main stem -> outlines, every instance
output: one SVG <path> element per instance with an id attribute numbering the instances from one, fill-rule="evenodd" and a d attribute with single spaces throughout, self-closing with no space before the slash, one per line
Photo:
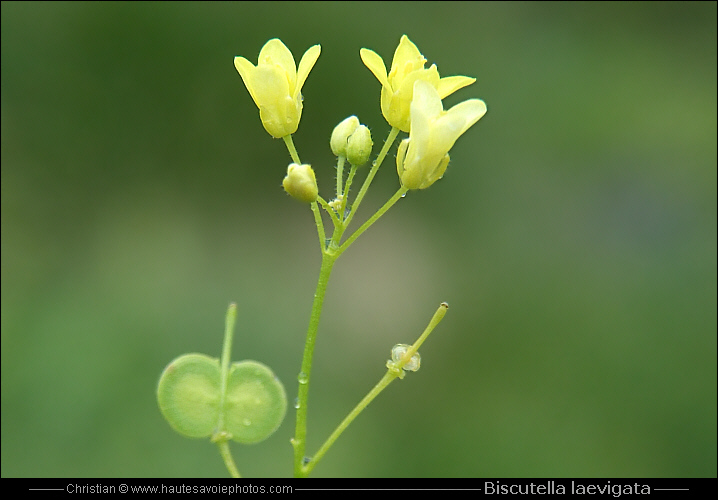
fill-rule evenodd
<path id="1" fill-rule="evenodd" d="M 326 292 L 329 278 L 334 264 L 338 256 L 325 250 L 322 253 L 322 261 L 309 322 L 301 368 L 298 378 L 299 382 L 296 419 L 295 435 L 291 442 L 294 448 L 294 477 L 303 477 L 307 475 L 303 469 L 306 445 L 308 398 L 314 347 L 324 299 Z"/>
<path id="2" fill-rule="evenodd" d="M 340 214 L 337 218 L 324 200 L 318 197 L 318 200 L 330 215 L 335 227 L 330 241 L 327 245 L 321 216 L 316 202 L 311 203 L 317 225 L 322 251 L 322 259 L 318 281 L 311 312 L 300 373 L 298 377 L 299 386 L 296 406 L 297 412 L 296 417 L 295 436 L 290 440 L 294 450 L 294 477 L 306 477 L 311 469 L 305 466 L 305 460 L 309 462 L 310 458 L 305 458 L 306 446 L 308 402 L 309 386 L 314 348 L 324 299 L 330 274 L 337 258 L 353 241 L 395 203 L 406 190 L 402 187 L 396 195 L 351 237 L 347 244 L 340 246 L 341 238 L 357 209 L 378 169 L 399 132 L 394 126 L 358 194 L 348 217 L 344 220 L 343 209 L 346 205 L 346 198 L 356 168 L 352 167 L 345 191 Z M 290 134 L 283 138 L 292 158 L 297 163 L 301 163 Z M 338 173 L 337 198 L 341 193 L 341 179 Z M 342 168 L 344 162 L 340 160 L 337 168 Z"/>

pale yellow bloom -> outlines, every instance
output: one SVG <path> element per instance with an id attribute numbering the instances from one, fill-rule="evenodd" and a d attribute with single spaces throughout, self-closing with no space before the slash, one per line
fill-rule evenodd
<path id="1" fill-rule="evenodd" d="M 435 63 L 427 69 L 423 67 L 427 61 L 407 36 L 403 35 L 393 57 L 391 69 L 388 75 L 383 59 L 373 51 L 365 48 L 361 49 L 360 53 L 362 60 L 382 84 L 381 99 L 381 106 L 382 112 L 389 124 L 405 132 L 410 132 L 410 105 L 413 95 L 414 83 L 418 80 L 427 81 L 437 90 L 441 100 L 457 90 L 473 83 L 476 79 L 464 76 L 456 76 L 440 78 Z"/>
<path id="2" fill-rule="evenodd" d="M 266 131 L 276 139 L 292 134 L 297 130 L 303 108 L 301 90 L 309 73 L 320 54 L 321 49 L 320 45 L 314 45 L 304 53 L 297 70 L 293 55 L 281 41 L 275 38 L 268 41 L 260 51 L 257 67 L 243 57 L 237 56 L 234 60 L 235 66 L 260 111 L 260 117 Z"/>
<path id="3" fill-rule="evenodd" d="M 486 104 L 480 99 L 471 99 L 458 104 L 447 111 L 444 111 L 439 93 L 430 83 L 420 80 L 415 82 L 410 110 L 411 116 L 411 128 L 409 138 L 401 141 L 397 154 L 397 169 L 402 185 L 409 189 L 425 189 L 443 176 L 449 162 L 449 151 L 457 139 L 486 113 Z"/>

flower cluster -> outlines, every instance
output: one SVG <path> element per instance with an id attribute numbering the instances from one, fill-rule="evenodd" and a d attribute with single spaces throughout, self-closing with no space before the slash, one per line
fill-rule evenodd
<path id="1" fill-rule="evenodd" d="M 442 177 L 448 165 L 449 151 L 457 139 L 486 113 L 485 103 L 478 99 L 468 99 L 445 112 L 441 100 L 454 92 L 475 82 L 475 78 L 464 76 L 441 77 L 435 64 L 425 68 L 427 60 L 405 34 L 395 51 L 389 73 L 381 56 L 371 50 L 362 47 L 360 54 L 362 61 L 381 83 L 381 108 L 383 116 L 394 129 L 409 133 L 409 137 L 401 142 L 397 154 L 397 170 L 402 186 L 407 189 L 425 189 Z M 320 54 L 321 47 L 317 44 L 305 51 L 297 70 L 292 52 L 278 39 L 271 39 L 260 51 L 257 67 L 243 57 L 235 57 L 235 65 L 260 112 L 261 121 L 269 134 L 276 138 L 286 138 L 297 131 L 302 111 L 302 87 Z M 368 128 L 359 124 L 357 117 L 349 117 L 336 128 L 331 140 L 331 147 L 335 154 L 349 159 L 351 164 L 367 162 L 372 143 Z M 312 186 L 308 195 L 297 197 L 305 201 L 317 199 Z"/>
<path id="2" fill-rule="evenodd" d="M 426 67 L 427 60 L 405 34 L 395 51 L 390 70 L 378 54 L 366 48 L 360 50 L 360 58 L 381 84 L 380 105 L 382 114 L 392 128 L 374 161 L 370 161 L 374 144 L 370 130 L 353 115 L 343 120 L 334 128 L 329 141 L 330 148 L 336 157 L 336 196 L 328 201 L 319 195 L 316 176 L 312 166 L 301 161 L 292 136 L 298 129 L 303 107 L 302 88 L 322 51 L 318 44 L 305 51 L 297 67 L 291 51 L 278 39 L 269 40 L 261 49 L 256 66 L 244 57 L 235 56 L 234 64 L 259 111 L 261 122 L 271 136 L 283 140 L 292 159 L 282 183 L 285 192 L 293 198 L 310 206 L 316 224 L 322 259 L 299 376 L 295 434 L 291 441 L 294 451 L 294 477 L 306 477 L 344 429 L 391 381 L 419 368 L 421 363 L 418 349 L 445 315 L 448 305 L 442 302 L 421 336 L 412 344 L 394 345 L 385 376 L 362 400 L 325 442 L 313 458 L 307 458 L 306 448 L 308 388 L 317 330 L 330 274 L 336 261 L 356 239 L 411 190 L 426 189 L 442 177 L 450 161 L 449 152 L 457 140 L 486 113 L 485 102 L 472 98 L 445 110 L 441 100 L 461 88 L 474 84 L 475 79 L 467 76 L 440 77 L 436 64 Z M 188 409 L 172 405 L 174 393 L 166 391 L 169 403 L 161 406 L 187 435 L 205 435 L 209 432 L 218 444 L 229 469 L 235 477 L 239 477 L 226 446 L 226 441 L 231 438 L 244 442 L 256 442 L 276 429 L 274 417 L 284 414 L 286 404 L 272 403 L 278 409 L 263 420 L 244 418 L 246 404 L 237 409 L 243 412 L 234 422 L 242 421 L 247 429 L 235 430 L 231 427 L 208 429 L 207 424 L 216 421 L 216 412 L 189 429 L 185 424 Z M 400 187 L 379 209 L 351 234 L 347 231 L 378 170 L 401 131 L 409 135 L 399 143 L 396 158 Z M 227 376 L 228 354 L 222 353 L 222 381 L 232 381 L 233 370 Z M 197 358 L 190 358 L 189 376 L 210 369 L 196 364 Z M 361 166 L 371 163 L 366 176 L 358 175 Z M 228 311 L 227 331 L 231 332 L 234 319 Z M 331 220 L 333 232 L 324 230 L 327 219 Z M 357 190 L 355 177 L 365 177 Z M 215 359 L 212 371 L 217 373 L 218 363 Z M 209 394 L 208 404 L 218 398 Z M 225 340 L 227 352 L 232 341 Z"/>

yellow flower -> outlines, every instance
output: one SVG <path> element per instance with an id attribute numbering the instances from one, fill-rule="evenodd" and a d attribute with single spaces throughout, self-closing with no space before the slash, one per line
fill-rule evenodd
<path id="1" fill-rule="evenodd" d="M 241 56 L 235 57 L 234 64 L 250 94 L 260 111 L 260 117 L 267 132 L 277 139 L 292 134 L 297 130 L 303 108 L 301 89 L 309 73 L 320 54 L 321 45 L 314 45 L 305 52 L 301 60 L 297 71 L 293 55 L 281 41 L 275 38 L 268 41 L 260 51 L 257 66 Z"/>
<path id="2" fill-rule="evenodd" d="M 373 51 L 365 48 L 361 49 L 360 54 L 363 62 L 377 78 L 382 85 L 381 98 L 381 108 L 384 116 L 390 125 L 408 133 L 410 129 L 410 105 L 413 95 L 414 83 L 418 80 L 428 81 L 438 92 L 441 100 L 457 90 L 473 83 L 476 79 L 464 76 L 456 76 L 440 78 L 435 63 L 427 69 L 423 67 L 427 61 L 407 36 L 403 35 L 393 57 L 391 69 L 388 75 L 383 59 Z"/>
<path id="3" fill-rule="evenodd" d="M 443 176 L 449 162 L 449 151 L 457 139 L 486 113 L 486 104 L 480 99 L 470 99 L 459 104 L 444 112 L 439 92 L 429 83 L 420 80 L 415 83 L 413 91 L 414 98 L 411 103 L 411 128 L 409 138 L 401 141 L 397 154 L 397 169 L 402 185 L 409 189 L 425 189 Z"/>

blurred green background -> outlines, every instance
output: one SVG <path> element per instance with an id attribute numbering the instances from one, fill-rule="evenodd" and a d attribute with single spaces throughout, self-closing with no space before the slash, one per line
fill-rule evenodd
<path id="1" fill-rule="evenodd" d="M 231 300 L 240 304 L 233 359 L 253 358 L 272 366 L 294 400 L 304 335 L 320 260 L 311 211 L 285 195 L 280 187 L 289 159 L 283 143 L 264 132 L 255 106 L 232 64 L 235 54 L 254 60 L 265 41 L 279 36 L 298 58 L 310 46 L 320 42 L 323 51 L 303 90 L 305 108 L 295 142 L 302 158 L 316 169 L 321 194 L 330 199 L 335 175 L 328 137 L 337 122 L 353 113 L 372 129 L 377 151 L 389 129 L 379 110 L 379 83 L 360 61 L 359 48 L 372 48 L 388 62 L 405 32 L 442 74 L 476 76 L 477 83 L 445 99 L 445 108 L 474 96 L 486 100 L 489 113 L 456 143 L 447 175 L 429 190 L 410 193 L 343 256 L 332 275 L 317 344 L 309 411 L 309 450 L 314 450 L 381 376 L 392 345 L 415 340 L 441 300 L 450 302 L 450 313 L 422 349 L 422 369 L 393 384 L 358 418 L 315 470 L 316 477 L 716 476 L 716 3 L 208 3 L 2 3 L 2 476 L 227 476 L 215 445 L 175 434 L 160 415 L 154 394 L 158 377 L 168 361 L 185 352 L 220 354 L 225 310 Z M 247 477 L 291 475 L 292 409 L 278 432 L 262 444 L 233 447 L 238 466 Z M 398 188 L 392 150 L 357 217 L 363 221 Z"/>

